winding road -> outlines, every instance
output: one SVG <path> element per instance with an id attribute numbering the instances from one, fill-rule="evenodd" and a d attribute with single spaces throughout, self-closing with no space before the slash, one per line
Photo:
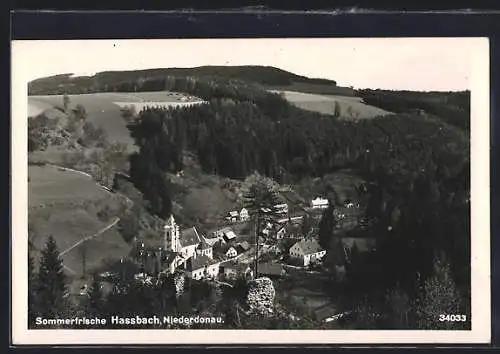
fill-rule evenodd
<path id="1" fill-rule="evenodd" d="M 80 240 L 74 244 L 70 247 L 60 253 L 61 257 L 62 256 L 78 246 L 84 242 L 85 242 L 94 238 L 100 235 L 114 226 L 118 223 L 120 219 L 119 217 L 115 217 L 112 222 L 105 227 L 99 230 L 99 231 L 92 235 L 84 238 Z"/>

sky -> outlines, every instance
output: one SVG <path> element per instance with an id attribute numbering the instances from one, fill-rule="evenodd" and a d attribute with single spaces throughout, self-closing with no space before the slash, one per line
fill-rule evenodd
<path id="1" fill-rule="evenodd" d="M 338 86 L 352 86 L 357 89 L 362 88 L 431 91 L 454 91 L 470 89 L 471 59 L 479 40 L 475 38 L 327 38 L 310 39 L 285 38 L 281 39 L 208 39 L 122 40 L 13 41 L 13 61 L 22 60 L 24 75 L 28 81 L 42 77 L 65 73 L 73 73 L 77 75 L 92 75 L 97 72 L 104 71 L 178 67 L 193 67 L 207 65 L 264 65 L 277 67 L 304 76 L 337 80 Z"/>

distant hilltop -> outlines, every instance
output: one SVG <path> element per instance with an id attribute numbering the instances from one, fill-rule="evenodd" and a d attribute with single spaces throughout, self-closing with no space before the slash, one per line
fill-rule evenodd
<path id="1" fill-rule="evenodd" d="M 180 77 L 189 77 L 232 79 L 261 85 L 268 89 L 295 90 L 304 92 L 340 94 L 351 96 L 355 92 L 350 88 L 337 86 L 337 81 L 318 78 L 310 78 L 292 73 L 284 70 L 269 66 L 203 66 L 192 68 L 163 68 L 127 71 L 104 71 L 91 76 L 74 76 L 72 72 L 33 80 L 28 85 L 29 95 L 73 94 L 109 91 L 109 87 L 116 87 L 121 83 L 146 81 L 161 77 L 171 76 Z M 163 88 L 152 87 L 147 91 L 159 91 Z"/>

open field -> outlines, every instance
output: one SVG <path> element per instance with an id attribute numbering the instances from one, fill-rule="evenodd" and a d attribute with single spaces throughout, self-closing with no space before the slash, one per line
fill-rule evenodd
<path id="1" fill-rule="evenodd" d="M 130 253 L 132 246 L 126 243 L 118 231 L 116 227 L 113 227 L 98 236 L 80 244 L 63 255 L 64 263 L 79 275 L 83 274 L 83 257 L 85 257 L 85 270 L 87 274 L 89 274 L 99 269 L 102 265 L 104 260 L 109 261 L 114 260 L 118 260 L 122 257 L 124 257 Z"/>
<path id="2" fill-rule="evenodd" d="M 311 94 L 328 95 L 334 95 L 350 97 L 348 96 L 354 96 L 355 93 L 353 88 L 347 87 L 339 86 L 328 84 L 319 84 L 300 82 L 293 82 L 292 84 L 284 86 L 268 86 L 270 89 L 282 91 L 294 91 L 307 93 Z"/>
<path id="3" fill-rule="evenodd" d="M 130 136 L 124 120 L 121 115 L 121 110 L 123 106 L 133 104 L 141 109 L 145 106 L 172 105 L 176 106 L 201 102 L 198 98 L 186 96 L 178 93 L 167 92 L 162 91 L 160 92 L 118 93 L 111 92 L 73 95 L 69 95 L 70 101 L 70 108 L 74 108 L 78 104 L 83 105 L 87 113 L 89 121 L 105 130 L 108 135 L 110 141 L 115 141 L 124 143 L 131 147 L 135 144 Z M 43 108 L 59 107 L 63 106 L 63 95 L 49 95 L 45 96 L 28 96 L 28 107 L 31 111 L 40 113 L 43 112 Z"/>
<path id="4" fill-rule="evenodd" d="M 335 102 L 338 102 L 340 106 L 340 117 L 346 119 L 367 119 L 383 115 L 391 114 L 392 113 L 376 107 L 368 105 L 363 103 L 361 98 L 357 97 L 353 97 L 336 95 L 323 95 L 311 94 L 293 91 L 274 91 L 272 92 L 281 93 L 289 101 L 300 108 L 325 114 L 333 114 L 334 112 Z"/>
<path id="5" fill-rule="evenodd" d="M 109 193 L 104 190 L 93 181 L 90 176 L 83 174 L 63 170 L 57 167 L 51 166 L 39 166 L 31 165 L 28 169 L 28 174 L 30 179 L 29 186 L 29 207 L 36 207 L 47 204 L 49 205 L 54 203 L 70 201 L 77 203 L 88 200 L 97 200 L 109 198 Z"/>
<path id="6" fill-rule="evenodd" d="M 49 234 L 55 238 L 65 266 L 77 272 L 81 269 L 82 262 L 80 253 L 83 245 L 88 245 L 91 249 L 87 251 L 87 257 L 86 261 L 88 266 L 96 266 L 106 257 L 118 254 L 124 255 L 128 253 L 128 246 L 121 237 L 116 228 L 116 223 L 112 227 L 107 228 L 116 218 L 116 214 L 124 202 L 122 197 L 111 193 L 100 187 L 89 177 L 82 173 L 66 171 L 53 166 L 31 166 L 29 168 L 29 235 L 33 253 L 37 257 L 44 246 Z M 82 243 L 68 252 L 63 252 L 83 239 L 92 237 L 97 234 L 96 238 Z M 98 233 L 102 230 L 106 232 Z"/>

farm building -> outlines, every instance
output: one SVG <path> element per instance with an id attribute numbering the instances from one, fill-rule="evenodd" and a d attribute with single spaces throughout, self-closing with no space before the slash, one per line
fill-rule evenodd
<path id="1" fill-rule="evenodd" d="M 289 252 L 291 258 L 297 260 L 302 266 L 307 266 L 313 262 L 320 260 L 325 256 L 326 252 L 320 245 L 317 240 L 313 239 L 309 239 L 305 240 L 302 240 L 296 243 L 291 247 Z"/>

